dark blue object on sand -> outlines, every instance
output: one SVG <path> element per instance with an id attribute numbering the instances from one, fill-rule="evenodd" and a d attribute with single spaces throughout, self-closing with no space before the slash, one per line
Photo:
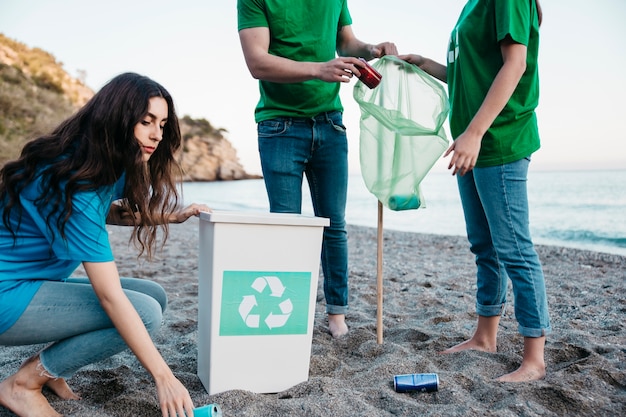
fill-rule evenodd
<path id="1" fill-rule="evenodd" d="M 434 373 L 426 373 L 424 374 L 407 374 L 394 376 L 394 388 L 396 392 L 408 392 L 412 391 L 427 392 L 433 392 L 438 390 L 439 380 L 438 375 Z"/>

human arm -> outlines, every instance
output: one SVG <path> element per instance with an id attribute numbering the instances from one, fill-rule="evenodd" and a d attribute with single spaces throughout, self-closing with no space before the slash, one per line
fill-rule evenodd
<path id="1" fill-rule="evenodd" d="M 396 54 L 397 50 L 394 44 L 387 42 L 376 45 L 367 44 L 356 39 L 349 25 L 339 29 L 338 35 L 337 50 L 341 56 L 325 62 L 297 61 L 269 53 L 270 37 L 269 27 L 256 27 L 239 30 L 240 41 L 246 63 L 251 74 L 256 79 L 279 83 L 294 83 L 317 79 L 328 82 L 349 82 L 353 75 L 360 76 L 359 68 L 363 68 L 363 63 L 356 57 L 362 57 L 368 60 L 388 54 Z"/>
<path id="2" fill-rule="evenodd" d="M 403 60 L 407 62 L 415 65 L 430 75 L 447 84 L 447 67 L 431 59 L 424 57 L 420 55 L 412 54 L 406 54 L 404 55 L 399 55 L 398 57 Z"/>
<path id="3" fill-rule="evenodd" d="M 337 40 L 337 51 L 340 56 L 346 56 L 361 57 L 367 60 L 369 60 L 387 55 L 397 55 L 398 53 L 396 45 L 391 42 L 385 42 L 375 45 L 363 42 L 356 38 L 351 26 L 344 26 L 339 29 Z"/>
<path id="4" fill-rule="evenodd" d="M 113 202 L 107 216 L 106 223 L 111 225 L 128 226 L 133 226 L 136 222 L 140 223 L 140 215 L 136 213 L 131 213 L 123 206 L 117 202 Z M 192 216 L 198 216 L 201 211 L 210 212 L 211 210 L 209 207 L 203 204 L 198 204 L 194 203 L 180 210 L 171 213 L 167 216 L 166 223 L 182 223 Z"/>
<path id="5" fill-rule="evenodd" d="M 353 74 L 360 75 L 357 68 L 363 64 L 355 57 L 339 57 L 326 62 L 297 61 L 275 55 L 269 54 L 270 34 L 268 27 L 254 27 L 240 30 L 239 35 L 245 61 L 252 76 L 256 79 L 278 83 L 294 83 L 317 79 L 328 82 L 349 82 Z"/>
<path id="6" fill-rule="evenodd" d="M 476 163 L 484 135 L 505 106 L 515 90 L 526 68 L 526 59 L 527 49 L 525 45 L 514 42 L 508 38 L 501 42 L 500 47 L 503 59 L 503 64 L 493 81 L 482 104 L 464 132 L 459 136 L 455 140 L 445 153 L 444 157 L 452 154 L 448 168 L 453 170 L 452 175 L 458 174 L 463 175 L 473 169 Z"/>
<path id="7" fill-rule="evenodd" d="M 154 379 L 163 417 L 188 416 L 193 415 L 193 403 L 187 390 L 175 376 L 158 351 L 140 317 L 122 289 L 116 264 L 112 262 L 84 262 L 83 265 L 102 307 L 109 317 L 119 333 L 139 361 Z"/>
<path id="8" fill-rule="evenodd" d="M 202 212 L 210 212 L 212 211 L 207 205 L 194 203 L 186 207 L 181 210 L 171 213 L 168 218 L 168 223 L 183 223 L 188 219 L 193 216 L 198 216 Z"/>

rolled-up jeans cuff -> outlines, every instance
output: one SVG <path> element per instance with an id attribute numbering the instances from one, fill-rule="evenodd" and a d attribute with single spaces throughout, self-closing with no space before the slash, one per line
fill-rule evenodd
<path id="1" fill-rule="evenodd" d="M 348 306 L 347 306 L 346 306 L 326 305 L 326 310 L 327 314 L 346 314 L 348 310 Z"/>
<path id="2" fill-rule="evenodd" d="M 476 313 L 480 316 L 487 317 L 491 317 L 498 316 L 502 315 L 505 309 L 506 304 L 488 305 L 483 305 L 476 303 Z"/>
<path id="3" fill-rule="evenodd" d="M 45 351 L 41 351 L 39 357 L 39 363 L 36 369 L 40 372 L 40 376 L 47 376 L 47 377 L 55 379 L 60 378 L 68 378 L 72 376 L 70 375 L 59 375 L 52 371 L 49 371 L 50 368 L 46 365 L 46 361 L 44 355 L 45 355 Z"/>
<path id="4" fill-rule="evenodd" d="M 527 337 L 536 338 L 545 336 L 550 333 L 552 331 L 551 327 L 536 329 L 538 328 L 529 328 L 519 325 L 518 327 L 518 331 L 522 336 Z"/>

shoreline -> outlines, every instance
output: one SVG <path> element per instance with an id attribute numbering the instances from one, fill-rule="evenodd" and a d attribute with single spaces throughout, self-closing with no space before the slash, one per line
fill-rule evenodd
<path id="1" fill-rule="evenodd" d="M 539 238 L 535 239 L 533 236 L 533 242 L 535 247 L 559 248 L 563 249 L 597 253 L 602 255 L 615 256 L 626 258 L 626 248 L 590 243 L 586 245 L 574 243 L 569 244 L 562 241 Z M 394 226 L 389 227 L 385 226 L 384 233 L 390 232 L 411 233 L 419 235 L 434 236 L 448 236 L 462 239 L 461 245 L 465 245 L 469 252 L 469 244 L 464 234 L 445 234 L 424 232 L 406 231 Z M 360 224 L 348 224 L 348 227 L 363 228 L 371 228 L 376 229 L 376 226 Z"/>
<path id="2" fill-rule="evenodd" d="M 626 200 L 622 194 L 620 186 L 626 179 L 626 169 L 614 175 L 603 170 L 599 171 L 566 174 L 554 171 L 529 175 L 528 191 L 529 195 L 531 233 L 535 244 L 603 252 L 626 256 Z M 421 233 L 466 236 L 465 223 L 455 179 L 448 173 L 430 172 L 420 186 L 424 194 L 424 207 L 418 210 L 394 211 L 384 208 L 384 229 Z M 188 183 L 184 185 L 184 201 L 204 203 L 216 210 L 235 211 L 269 211 L 263 180 L 222 183 L 200 184 Z M 359 174 L 350 176 L 345 220 L 348 224 L 377 228 L 377 200 L 367 188 Z M 309 198 L 303 198 L 302 212 L 306 215 L 314 215 Z"/>
<path id="3" fill-rule="evenodd" d="M 626 414 L 626 256 L 554 246 L 536 245 L 544 268 L 553 332 L 548 336 L 546 346 L 547 375 L 544 380 L 521 384 L 499 384 L 492 379 L 519 367 L 523 340 L 518 334 L 511 304 L 501 321 L 497 354 L 468 351 L 448 356 L 436 353 L 471 336 L 475 321 L 475 266 L 464 237 L 384 230 L 383 259 L 384 297 L 383 318 L 383 343 L 379 345 L 376 338 L 376 228 L 348 225 L 350 308 L 347 318 L 350 334 L 335 341 L 328 333 L 321 279 L 319 283 L 308 381 L 276 394 L 257 394 L 239 389 L 209 396 L 197 376 L 197 307 L 198 219 L 194 218 L 183 224 L 170 226 L 170 238 L 152 262 L 138 261 L 135 249 L 128 247 L 129 229 L 110 226 L 110 236 L 121 275 L 153 279 L 165 287 L 170 301 L 155 343 L 174 372 L 187 387 L 197 407 L 211 403 L 220 404 L 225 417 L 238 416 L 371 416 L 546 416 L 579 415 L 617 416 Z M 128 350 L 105 361 L 85 367 L 67 382 L 84 398 L 79 401 L 63 401 L 48 392 L 44 393 L 55 408 L 66 416 L 160 416 L 153 381 Z M 439 391 L 432 393 L 395 393 L 392 376 L 407 373 L 438 373 L 440 380 Z M 0 348 L 0 378 L 4 379 L 41 346 Z M 7 409 L 0 408 L 0 417 L 14 416 Z"/>

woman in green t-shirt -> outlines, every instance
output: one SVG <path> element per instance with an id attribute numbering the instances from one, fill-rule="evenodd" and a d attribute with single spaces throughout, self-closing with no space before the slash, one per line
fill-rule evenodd
<path id="1" fill-rule="evenodd" d="M 505 306 L 508 278 L 512 281 L 514 295 L 515 315 L 519 325 L 519 331 L 524 337 L 524 353 L 520 369 L 500 377 L 498 381 L 515 382 L 542 379 L 545 375 L 544 347 L 546 334 L 551 331 L 543 271 L 530 235 L 526 182 L 530 155 L 540 147 L 535 110 L 539 96 L 537 63 L 539 31 L 542 15 L 538 2 L 514 0 L 468 0 L 451 35 L 446 66 L 419 55 L 402 55 L 402 59 L 414 64 L 448 85 L 450 100 L 450 129 L 455 140 L 444 156 L 451 155 L 449 167 L 457 178 L 471 251 L 476 256 L 477 272 L 477 302 L 478 324 L 474 335 L 468 340 L 444 351 L 450 353 L 471 349 L 495 353 L 498 325 Z"/>

